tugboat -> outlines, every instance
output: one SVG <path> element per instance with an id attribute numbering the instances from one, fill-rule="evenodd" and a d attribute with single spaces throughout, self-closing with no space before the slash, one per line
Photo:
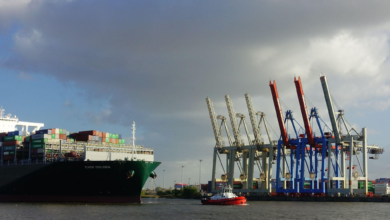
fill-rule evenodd
<path id="1" fill-rule="evenodd" d="M 238 196 L 233 193 L 231 187 L 226 187 L 228 188 L 223 188 L 223 192 L 221 193 L 216 194 L 209 198 L 205 198 L 201 200 L 202 204 L 205 205 L 242 205 L 246 203 L 246 198 L 243 196 Z"/>

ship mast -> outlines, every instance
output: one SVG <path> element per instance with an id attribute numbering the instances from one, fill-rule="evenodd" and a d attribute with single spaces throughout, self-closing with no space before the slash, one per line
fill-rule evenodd
<path id="1" fill-rule="evenodd" d="M 135 142 L 135 130 L 136 130 L 135 126 L 135 122 L 133 120 L 132 129 L 132 136 L 133 134 L 132 141 L 132 146 L 133 144 L 132 153 L 132 160 L 134 160 L 137 158 L 134 158 Z"/>
<path id="2" fill-rule="evenodd" d="M 4 111 L 5 111 L 1 105 L 0 112 L 0 118 L 3 118 Z"/>

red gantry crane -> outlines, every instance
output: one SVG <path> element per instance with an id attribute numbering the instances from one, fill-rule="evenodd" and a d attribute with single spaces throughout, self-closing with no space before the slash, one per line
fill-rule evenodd
<path id="1" fill-rule="evenodd" d="M 311 126 L 310 125 L 309 118 L 308 114 L 305 100 L 301 82 L 300 77 L 298 77 L 298 81 L 295 76 L 294 78 L 294 82 L 296 87 L 298 98 L 300 105 L 301 112 L 304 123 L 306 133 L 309 145 L 314 147 L 315 141 L 314 143 L 314 138 Z"/>
<path id="2" fill-rule="evenodd" d="M 288 136 L 283 118 L 283 114 L 279 99 L 279 98 L 275 81 L 275 79 L 272 84 L 271 80 L 269 84 L 273 98 L 274 103 L 277 117 L 281 134 L 284 146 L 287 148 L 290 148 L 289 143 Z"/>

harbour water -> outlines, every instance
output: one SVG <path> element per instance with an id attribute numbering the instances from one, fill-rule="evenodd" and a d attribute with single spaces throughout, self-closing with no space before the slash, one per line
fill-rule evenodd
<path id="1" fill-rule="evenodd" d="M 121 219 L 151 219 L 155 220 L 162 219 L 222 219 L 226 220 L 233 219 L 331 219 L 351 219 L 355 220 L 366 219 L 389 219 L 390 213 L 389 203 L 369 203 L 315 202 L 291 202 L 249 201 L 247 205 L 243 206 L 209 206 L 201 205 L 199 200 L 167 199 L 143 199 L 143 204 L 139 205 L 119 204 L 70 204 L 62 203 L 58 204 L 38 203 L 0 203 L 0 219 L 80 219 L 89 220 L 108 219 L 112 220 Z"/>

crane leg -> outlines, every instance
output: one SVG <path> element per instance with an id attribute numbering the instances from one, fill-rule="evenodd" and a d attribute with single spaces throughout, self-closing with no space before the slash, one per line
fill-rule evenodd
<path id="1" fill-rule="evenodd" d="M 217 153 L 218 149 L 216 148 L 214 148 L 213 159 L 212 177 L 212 192 L 216 191 L 215 190 L 215 181 L 216 177 L 215 179 L 216 171 L 216 159 L 218 152 Z"/>
<path id="2" fill-rule="evenodd" d="M 353 143 L 353 137 L 350 137 L 350 143 L 349 150 L 350 154 L 349 161 L 349 188 L 351 195 L 353 192 L 352 184 L 353 178 L 352 176 L 353 172 L 353 148 L 354 150 Z"/>
<path id="3" fill-rule="evenodd" d="M 367 128 L 363 128 L 362 130 L 363 138 L 363 158 L 364 174 L 363 174 L 365 179 L 364 182 L 364 189 L 366 196 L 368 192 L 368 177 L 367 160 Z"/>
<path id="4" fill-rule="evenodd" d="M 272 168 L 273 154 L 274 150 L 273 152 L 273 148 L 272 145 L 269 149 L 268 160 L 268 179 L 267 184 L 269 192 L 272 192 L 272 188 L 271 184 L 272 178 Z"/>
<path id="5" fill-rule="evenodd" d="M 249 158 L 248 171 L 247 179 L 248 189 L 253 189 L 253 179 L 254 163 L 254 153 L 255 149 L 251 147 L 249 150 L 249 155 L 248 153 Z"/>
<path id="6" fill-rule="evenodd" d="M 246 179 L 246 180 L 244 179 L 245 183 L 244 181 L 243 187 L 244 189 L 248 189 L 247 185 L 248 183 L 248 153 L 246 152 L 245 151 L 242 155 L 242 160 L 243 168 L 242 166 L 243 171 L 242 169 L 244 175 Z"/>
<path id="7" fill-rule="evenodd" d="M 234 178 L 234 172 L 235 156 L 235 151 L 236 151 L 235 147 L 230 147 L 229 158 L 229 164 L 228 181 L 228 185 L 233 186 Z"/>
<path id="8" fill-rule="evenodd" d="M 262 154 L 262 167 L 263 165 L 262 169 L 264 173 L 265 177 L 264 181 L 262 183 L 262 189 L 268 189 L 268 165 L 267 156 L 267 152 L 263 151 Z"/>

